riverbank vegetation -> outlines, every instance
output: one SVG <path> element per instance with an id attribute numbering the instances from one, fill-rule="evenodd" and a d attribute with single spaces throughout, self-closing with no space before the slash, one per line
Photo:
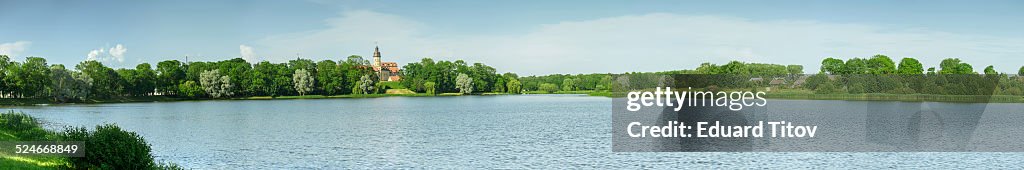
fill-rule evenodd
<path id="1" fill-rule="evenodd" d="M 514 73 L 497 73 L 496 68 L 480 63 L 469 64 L 462 60 L 448 61 L 427 58 L 402 66 L 401 81 L 379 81 L 369 62 L 360 56 L 353 55 L 339 61 L 325 60 L 317 62 L 301 58 L 282 63 L 261 62 L 252 64 L 240 58 L 214 62 L 182 62 L 175 60 L 162 61 L 153 66 L 144 62 L 133 68 L 112 69 L 96 61 L 84 61 L 71 68 L 58 64 L 49 65 L 44 58 L 29 57 L 23 62 L 12 61 L 6 56 L 0 56 L 0 105 L 14 105 L 60 103 L 96 103 L 219 99 L 259 99 L 344 98 L 396 96 L 428 96 L 464 94 L 585 94 L 597 96 L 612 96 L 613 87 L 624 76 L 643 77 L 649 75 L 670 75 L 693 74 L 746 76 L 745 82 L 739 82 L 741 88 L 762 88 L 776 98 L 859 99 L 864 97 L 835 97 L 839 94 L 919 94 L 942 95 L 986 95 L 1017 96 L 1024 95 L 1024 78 L 996 72 L 990 65 L 979 74 L 972 66 L 955 58 L 944 59 L 938 67 L 925 68 L 916 58 L 902 58 L 898 63 L 884 55 L 847 59 L 827 58 L 823 60 L 819 73 L 805 74 L 801 65 L 785 65 L 734 61 L 721 65 L 704 63 L 691 70 L 677 70 L 658 72 L 634 72 L 618 74 L 605 73 L 583 74 L 558 74 L 520 77 Z M 999 84 L 991 88 L 985 88 L 973 81 L 960 80 L 990 81 Z M 787 89 L 809 91 L 814 93 L 785 94 L 777 91 Z M 631 83 L 643 84 L 642 79 L 633 79 Z"/>
<path id="2" fill-rule="evenodd" d="M 25 114 L 11 111 L 0 114 L 0 141 L 81 141 L 83 146 L 80 146 L 82 151 L 86 151 L 83 157 L 37 156 L 0 155 L 0 167 L 20 169 L 183 169 L 172 163 L 155 162 L 150 152 L 152 150 L 143 137 L 134 132 L 125 131 L 112 124 L 101 125 L 90 131 L 83 127 L 73 128 L 69 127 L 62 131 L 52 131 L 41 128 L 37 119 Z M 14 154 L 5 152 L 0 154 Z"/>
<path id="3" fill-rule="evenodd" d="M 670 85 L 684 87 L 762 91 L 767 92 L 769 98 L 840 100 L 933 101 L 952 102 L 1024 102 L 1024 77 L 996 72 L 993 66 L 988 66 L 980 73 L 974 70 L 972 65 L 955 58 L 944 59 L 939 66 L 926 69 L 919 61 L 913 58 L 903 58 L 898 64 L 887 56 L 876 55 L 866 59 L 852 58 L 844 60 L 833 58 L 827 58 L 822 61 L 821 72 L 814 74 L 803 74 L 801 66 L 791 65 L 787 66 L 771 64 L 747 63 L 735 61 L 722 65 L 706 63 L 700 65 L 697 69 L 655 73 L 628 73 L 617 77 L 614 86 L 625 90 Z M 684 76 L 686 75 L 709 75 L 707 76 Z M 681 82 L 687 86 L 678 86 Z M 1019 71 L 1024 72 L 1024 67 Z"/>
<path id="4" fill-rule="evenodd" d="M 182 62 L 175 60 L 162 61 L 153 66 L 148 63 L 139 64 L 134 68 L 111 68 L 98 61 L 84 61 L 70 68 L 60 64 L 48 64 L 44 58 L 28 57 L 23 62 L 11 61 L 9 56 L 0 56 L 0 105 L 14 105 L 60 103 L 91 103 L 220 99 L 278 98 L 303 98 L 286 96 L 298 96 L 315 95 L 332 97 L 429 96 L 451 93 L 473 94 L 494 93 L 519 94 L 523 87 L 515 73 L 497 73 L 495 68 L 481 63 L 468 64 L 464 61 L 436 61 L 426 57 L 419 62 L 406 64 L 401 71 L 403 81 L 390 82 L 380 81 L 367 60 L 355 55 L 339 61 L 325 60 L 317 62 L 307 59 L 297 59 L 282 63 L 261 62 L 252 64 L 240 58 L 214 62 Z"/>

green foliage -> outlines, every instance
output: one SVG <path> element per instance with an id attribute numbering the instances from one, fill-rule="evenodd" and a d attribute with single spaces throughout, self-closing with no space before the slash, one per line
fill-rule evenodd
<path id="1" fill-rule="evenodd" d="M 123 88 L 122 80 L 115 70 L 105 66 L 101 63 L 93 60 L 84 61 L 75 66 L 77 70 L 81 71 L 84 75 L 89 77 L 92 81 L 90 93 L 91 98 L 105 99 L 114 96 L 118 96 L 125 93 L 122 92 Z"/>
<path id="2" fill-rule="evenodd" d="M 456 79 L 456 88 L 460 90 L 458 91 L 463 94 L 469 94 L 473 92 L 474 88 L 474 79 L 465 74 L 459 73 Z"/>
<path id="3" fill-rule="evenodd" d="M 1000 74 L 998 72 L 994 70 L 994 66 L 990 65 L 988 66 L 984 69 L 984 73 L 987 75 L 996 75 Z"/>
<path id="4" fill-rule="evenodd" d="M 522 92 L 522 85 L 518 79 L 510 79 L 508 83 L 507 81 L 507 92 L 511 94 L 518 94 Z"/>
<path id="5" fill-rule="evenodd" d="M 868 72 L 872 74 L 891 74 L 896 72 L 896 67 L 893 61 L 888 56 L 882 55 L 876 55 L 871 58 L 867 60 L 867 64 Z"/>
<path id="6" fill-rule="evenodd" d="M 433 95 L 437 94 L 436 91 L 436 83 L 432 82 L 424 82 L 423 85 L 425 89 L 426 92 L 425 93 Z"/>
<path id="7" fill-rule="evenodd" d="M 822 83 L 818 84 L 814 90 L 815 93 L 820 94 L 833 94 L 837 92 L 838 92 L 837 88 L 833 82 L 826 79 Z"/>
<path id="8" fill-rule="evenodd" d="M 973 68 L 972 66 L 966 63 L 961 63 L 961 60 L 956 58 L 948 58 L 941 61 L 940 66 L 939 74 L 972 74 L 974 73 Z"/>
<path id="9" fill-rule="evenodd" d="M 0 130 L 10 133 L 18 138 L 22 140 L 30 141 L 35 140 L 44 140 L 48 134 L 45 130 L 41 128 L 35 118 L 23 113 L 11 111 L 4 113 L 0 114 Z"/>
<path id="10" fill-rule="evenodd" d="M 792 75 L 797 75 L 804 74 L 803 67 L 802 65 L 787 65 L 786 68 L 789 74 Z"/>
<path id="11" fill-rule="evenodd" d="M 83 150 L 86 150 L 85 157 L 73 157 L 69 159 L 74 166 L 79 169 L 147 169 L 155 167 L 151 153 L 151 149 L 143 137 L 134 132 L 125 131 L 113 124 L 97 125 L 95 131 L 90 132 L 83 128 L 69 128 L 64 131 L 61 137 L 68 141 L 84 141 Z"/>
<path id="12" fill-rule="evenodd" d="M 178 88 L 179 92 L 177 92 L 179 96 L 180 96 L 188 98 L 197 98 L 202 96 L 205 95 L 203 87 L 193 81 L 187 81 L 184 83 L 180 84 Z"/>
<path id="13" fill-rule="evenodd" d="M 315 80 L 317 80 L 318 86 L 323 95 L 336 95 L 341 94 L 345 91 L 344 84 L 345 86 L 344 70 L 336 62 L 329 60 L 324 60 L 317 63 L 317 69 L 318 71 Z"/>
<path id="14" fill-rule="evenodd" d="M 846 72 L 844 69 L 845 65 L 844 61 L 843 61 L 839 59 L 829 57 L 829 58 L 824 59 L 821 64 L 821 71 L 830 74 L 834 75 L 841 74 L 845 74 Z"/>
<path id="15" fill-rule="evenodd" d="M 175 95 L 178 91 L 177 86 L 184 81 L 185 75 L 184 69 L 180 61 L 174 60 L 166 60 L 158 63 L 156 72 L 157 72 L 156 84 L 157 91 L 158 91 L 166 95 Z"/>
<path id="16" fill-rule="evenodd" d="M 911 58 L 903 58 L 900 62 L 897 71 L 898 75 L 899 74 L 909 75 L 922 74 L 923 70 L 923 66 L 917 59 Z"/>
<path id="17" fill-rule="evenodd" d="M 304 95 L 309 92 L 311 92 L 314 88 L 315 80 L 313 76 L 305 69 L 300 68 L 300 69 L 295 70 L 295 72 L 293 76 L 294 87 L 297 92 L 298 92 L 300 96 Z"/>
<path id="18" fill-rule="evenodd" d="M 229 76 L 221 76 L 219 69 L 215 69 L 213 70 L 208 70 L 203 72 L 200 77 L 200 84 L 202 87 L 203 91 L 210 95 L 213 98 L 230 97 L 234 93 L 233 89 L 234 85 L 233 85 Z"/>
<path id="19" fill-rule="evenodd" d="M 370 94 L 374 93 L 375 85 L 374 81 L 370 78 L 370 75 L 363 75 L 353 88 L 353 94 Z"/>
<path id="20" fill-rule="evenodd" d="M 576 83 L 575 79 L 569 78 L 568 79 L 564 79 L 562 85 L 562 90 L 565 91 L 575 91 L 576 89 Z"/>
<path id="21" fill-rule="evenodd" d="M 549 83 L 543 83 L 539 85 L 538 90 L 547 92 L 548 93 L 552 93 L 559 90 L 557 89 L 559 89 L 557 85 Z"/>

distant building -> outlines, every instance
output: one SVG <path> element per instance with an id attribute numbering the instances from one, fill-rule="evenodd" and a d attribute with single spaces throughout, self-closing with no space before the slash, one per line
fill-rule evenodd
<path id="1" fill-rule="evenodd" d="M 785 79 L 781 78 L 777 78 L 773 79 L 773 80 L 769 82 L 769 85 L 776 86 L 785 85 L 786 83 Z"/>
<path id="2" fill-rule="evenodd" d="M 379 49 L 379 47 L 375 47 L 373 58 L 373 62 L 372 66 L 374 71 L 378 74 L 379 81 L 397 81 L 401 80 L 401 71 L 399 65 L 395 62 L 381 62 L 381 55 Z"/>

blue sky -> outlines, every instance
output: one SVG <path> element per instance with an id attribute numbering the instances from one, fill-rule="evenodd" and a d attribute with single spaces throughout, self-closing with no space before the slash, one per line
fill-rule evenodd
<path id="1" fill-rule="evenodd" d="M 325 1 L 15 1 L 0 0 L 0 54 L 12 55 L 18 61 L 29 55 L 45 57 L 52 63 L 72 65 L 86 59 L 98 60 L 115 67 L 131 67 L 142 62 L 152 63 L 170 59 L 183 59 L 211 61 L 242 57 L 253 62 L 264 60 L 282 62 L 296 57 L 339 60 L 349 55 L 369 56 L 376 41 L 381 47 L 385 60 L 406 63 L 429 57 L 437 59 L 460 59 L 492 65 L 504 72 L 515 72 L 525 75 L 560 73 L 616 72 L 691 69 L 703 62 L 723 63 L 731 60 L 805 65 L 807 72 L 816 72 L 823 57 L 849 58 L 885 54 L 897 60 L 902 57 L 917 57 L 927 65 L 937 65 L 942 58 L 957 57 L 974 64 L 976 71 L 993 64 L 1001 72 L 1016 72 L 1024 61 L 1024 1 L 815 1 L 719 1 L 713 2 L 639 1 Z"/>

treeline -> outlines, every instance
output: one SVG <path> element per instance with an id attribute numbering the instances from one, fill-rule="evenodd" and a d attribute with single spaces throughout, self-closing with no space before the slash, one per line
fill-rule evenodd
<path id="1" fill-rule="evenodd" d="M 185 98 L 224 98 L 254 96 L 319 95 L 371 94 L 385 92 L 390 86 L 380 82 L 369 61 L 357 55 L 350 56 L 342 61 L 324 60 L 317 62 L 307 59 L 296 59 L 283 63 L 273 63 L 266 61 L 252 64 L 240 58 L 214 62 L 181 62 L 177 60 L 160 61 L 155 67 L 147 63 L 142 63 L 133 68 L 112 69 L 96 61 L 84 61 L 71 68 L 58 64 L 49 65 L 44 58 L 29 57 L 23 62 L 11 61 L 9 57 L 0 54 L 0 98 L 33 98 L 50 97 L 55 101 L 64 102 L 88 99 L 103 99 L 128 96 L 167 96 Z M 495 68 L 479 63 L 469 65 L 460 60 L 454 62 L 444 61 L 435 62 L 428 57 L 417 63 L 411 63 L 403 67 L 403 84 L 415 91 L 433 94 L 453 92 L 471 93 L 494 92 L 518 93 L 522 87 L 515 73 L 497 74 Z M 462 82 L 456 79 L 463 75 Z"/>
<path id="2" fill-rule="evenodd" d="M 1017 75 L 1011 75 L 999 73 L 990 65 L 984 68 L 982 74 L 975 71 L 973 66 L 956 58 L 948 58 L 941 61 L 938 67 L 931 67 L 927 69 L 915 58 L 902 58 L 898 64 L 885 55 L 876 55 L 868 59 L 852 58 L 845 61 L 834 58 L 827 58 L 822 61 L 821 73 L 807 78 L 806 83 L 802 87 L 820 94 L 848 94 L 875 93 L 906 94 L 972 95 L 1022 95 L 1024 90 L 1024 81 L 1018 76 L 1024 74 L 1024 67 L 1020 68 Z"/>
<path id="3" fill-rule="evenodd" d="M 556 74 L 540 76 L 530 76 L 522 78 L 523 85 L 523 89 L 527 91 L 540 91 L 548 93 L 552 93 L 558 91 L 586 91 L 591 90 L 606 91 L 611 89 L 612 75 L 604 73 L 596 73 L 594 74 L 579 74 L 575 75 L 565 74 Z"/>
<path id="4" fill-rule="evenodd" d="M 437 62 L 430 58 L 424 58 L 420 62 L 410 63 L 403 66 L 402 73 L 404 74 L 402 78 L 402 84 L 411 90 L 422 93 L 434 94 L 447 93 L 520 93 L 522 90 L 522 83 L 520 83 L 518 75 L 514 73 L 508 73 L 498 74 L 495 68 L 489 66 L 481 63 L 475 63 L 468 65 L 464 60 L 448 61 L 441 60 Z"/>
<path id="5" fill-rule="evenodd" d="M 644 77 L 646 78 L 632 79 L 632 83 L 649 84 L 654 83 L 655 86 L 659 80 L 653 80 L 662 75 L 689 74 L 706 74 L 729 75 L 743 75 L 749 77 L 793 77 L 803 74 L 803 65 L 787 65 L 756 63 L 749 63 L 733 61 L 723 65 L 718 65 L 710 63 L 703 63 L 694 70 L 678 70 L 658 72 L 634 72 L 619 74 L 602 73 L 590 74 L 556 74 L 540 76 L 530 76 L 522 78 L 524 90 L 531 91 L 538 91 L 550 93 L 558 91 L 608 91 L 612 89 L 613 78 L 620 75 L 624 75 L 630 77 Z M 652 82 L 646 83 L 642 81 L 651 80 Z M 738 83 L 746 83 L 747 78 L 743 81 Z"/>

